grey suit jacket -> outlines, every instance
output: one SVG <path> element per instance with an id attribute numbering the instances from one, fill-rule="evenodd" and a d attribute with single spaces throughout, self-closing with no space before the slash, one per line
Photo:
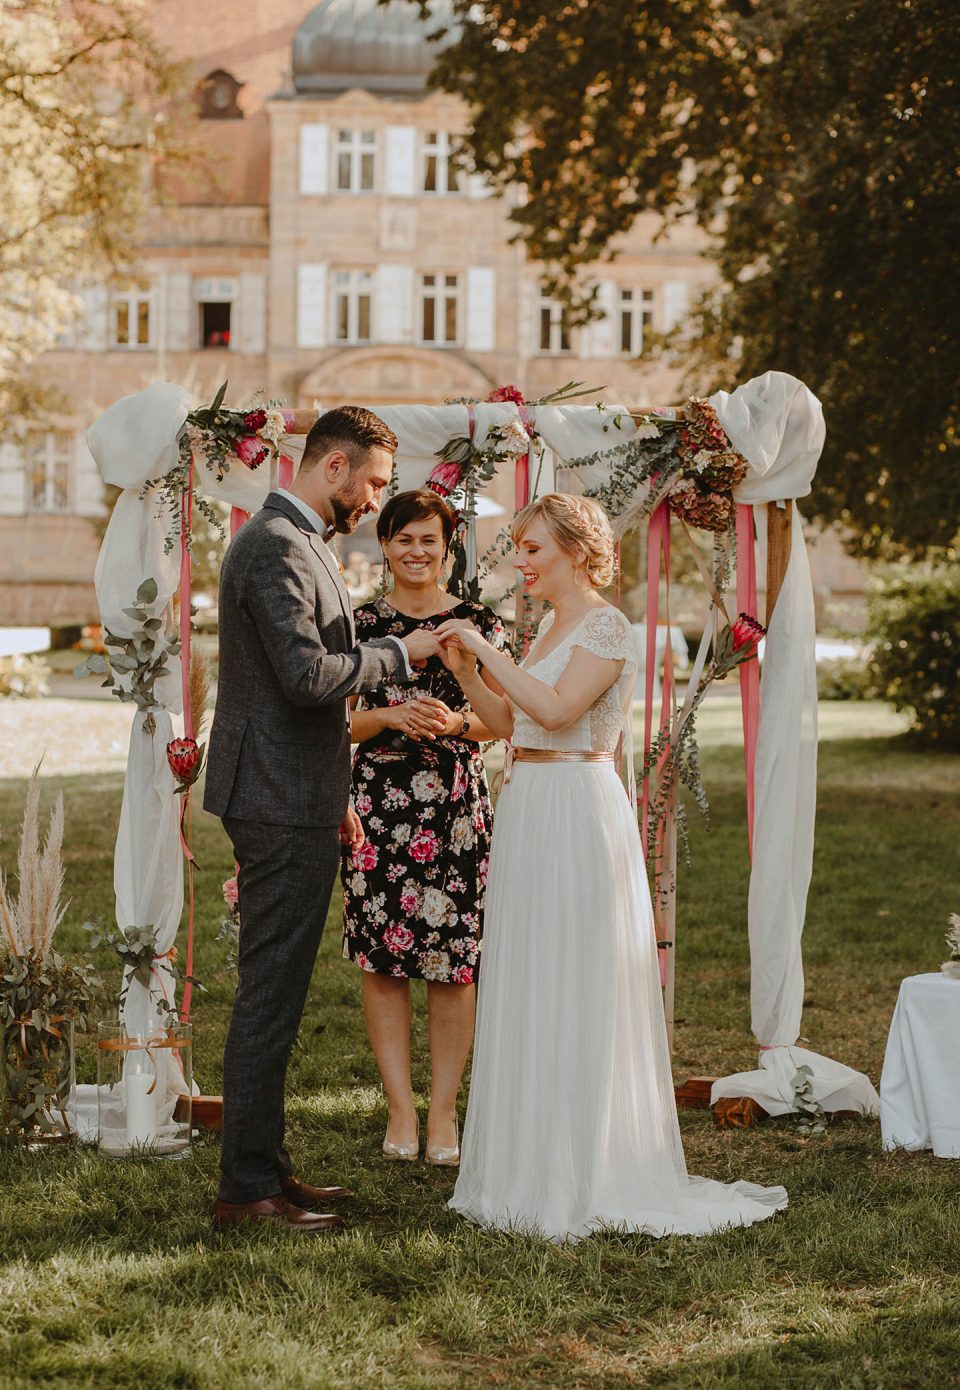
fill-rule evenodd
<path id="1" fill-rule="evenodd" d="M 220 576 L 219 613 L 219 673 L 216 706 L 208 750 L 204 808 L 214 814 L 269 824 L 325 827 L 338 825 L 346 814 L 350 784 L 350 746 L 347 696 L 406 679 L 402 652 L 389 639 L 356 645 L 351 605 L 334 556 L 303 514 L 285 498 L 271 492 L 262 510 L 240 529 L 227 548 Z"/>

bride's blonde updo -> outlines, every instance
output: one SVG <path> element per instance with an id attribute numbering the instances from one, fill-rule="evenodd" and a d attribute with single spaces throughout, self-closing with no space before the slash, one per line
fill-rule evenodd
<path id="1" fill-rule="evenodd" d="M 550 492 L 524 507 L 515 516 L 511 526 L 511 539 L 515 544 L 519 542 L 535 519 L 541 519 L 551 535 L 566 552 L 579 561 L 578 550 L 587 558 L 578 567 L 583 568 L 591 585 L 598 589 L 607 587 L 612 581 L 615 570 L 615 543 L 609 519 L 600 504 L 590 498 Z"/>

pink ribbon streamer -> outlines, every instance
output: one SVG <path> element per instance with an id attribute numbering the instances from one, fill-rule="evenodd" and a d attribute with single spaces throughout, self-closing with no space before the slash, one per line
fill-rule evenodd
<path id="1" fill-rule="evenodd" d="M 739 674 L 744 740 L 748 835 L 749 854 L 752 860 L 754 822 L 755 784 L 755 767 L 760 705 L 760 677 L 758 660 L 751 660 L 740 665 Z M 758 609 L 753 509 L 751 504 L 738 504 L 736 520 L 737 528 L 737 612 L 744 612 L 756 618 Z"/>
<path id="2" fill-rule="evenodd" d="M 194 463 L 191 453 L 187 485 L 181 496 L 180 634 L 183 716 L 185 737 L 195 739 L 195 732 L 189 690 L 191 658 L 191 554 L 189 546 L 192 518 L 192 498 Z M 195 926 L 194 858 L 183 832 L 183 823 L 190 791 L 183 795 L 179 830 L 181 847 L 187 860 L 189 893 L 186 976 L 192 977 L 193 965 Z M 184 988 L 181 1016 L 185 1023 L 189 1020 L 192 998 L 192 987 L 188 980 Z"/>
<path id="3" fill-rule="evenodd" d="M 643 763 L 646 767 L 652 743 L 653 694 L 656 671 L 656 640 L 659 615 L 659 590 L 662 556 L 669 565 L 669 514 L 667 505 L 664 501 L 654 511 L 650 519 L 648 530 L 646 640 Z M 650 780 L 647 776 L 643 781 L 641 800 L 641 816 L 643 851 L 646 856 L 649 818 L 649 802 Z M 661 713 L 661 727 L 666 714 L 667 683 L 665 680 Z"/>

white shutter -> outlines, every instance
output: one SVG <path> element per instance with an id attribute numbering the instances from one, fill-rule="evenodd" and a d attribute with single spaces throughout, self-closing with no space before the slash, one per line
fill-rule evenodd
<path id="1" fill-rule="evenodd" d="M 19 449 L 11 443 L 0 445 L 0 515 L 13 516 L 25 515 L 26 510 L 26 480 L 23 459 Z"/>
<path id="2" fill-rule="evenodd" d="M 161 279 L 160 292 L 164 294 L 164 309 L 161 319 L 164 341 L 159 346 L 169 352 L 184 352 L 192 350 L 198 345 L 197 312 L 192 293 L 193 285 L 191 273 L 182 271 L 169 272 Z"/>
<path id="3" fill-rule="evenodd" d="M 325 347 L 327 339 L 327 307 L 326 298 L 327 270 L 326 264 L 301 264 L 298 269 L 298 333 L 297 340 L 300 347 L 314 348 Z"/>
<path id="4" fill-rule="evenodd" d="M 411 126 L 387 126 L 385 134 L 385 193 L 389 196 L 414 196 L 417 191 L 415 162 L 416 142 L 416 129 Z"/>
<path id="5" fill-rule="evenodd" d="M 322 195 L 328 192 L 329 135 L 329 125 L 309 123 L 300 127 L 300 193 L 306 195 Z"/>
<path id="6" fill-rule="evenodd" d="M 582 336 L 582 357 L 609 358 L 617 355 L 617 309 L 618 287 L 615 282 L 604 280 L 599 283 L 597 294 L 597 306 L 603 316 L 587 325 Z"/>
<path id="7" fill-rule="evenodd" d="M 384 343 L 411 343 L 413 338 L 413 267 L 398 265 L 380 265 L 377 269 L 376 302 L 377 308 L 377 340 Z"/>
<path id="8" fill-rule="evenodd" d="M 81 432 L 74 437 L 74 510 L 77 515 L 91 517 L 103 515 L 105 510 L 104 493 L 104 485 L 86 441 L 85 434 Z"/>
<path id="9" fill-rule="evenodd" d="M 475 173 L 466 175 L 466 193 L 469 198 L 476 199 L 483 199 L 493 195 L 494 189 L 483 175 Z"/>
<path id="10" fill-rule="evenodd" d="M 240 275 L 239 293 L 232 306 L 232 317 L 237 318 L 231 333 L 231 349 L 246 355 L 263 355 L 266 351 L 266 292 L 265 275 L 261 272 L 245 272 Z"/>
<path id="11" fill-rule="evenodd" d="M 495 291 L 495 270 L 487 267 L 470 267 L 467 271 L 467 294 L 466 298 L 467 318 L 465 345 L 468 351 L 487 352 L 495 350 L 495 322 L 496 314 Z"/>
<path id="12" fill-rule="evenodd" d="M 686 281 L 666 281 L 663 286 L 663 332 L 670 332 L 687 312 L 690 296 L 690 287 Z"/>
<path id="13" fill-rule="evenodd" d="M 79 296 L 83 303 L 83 316 L 76 329 L 77 342 L 82 350 L 99 352 L 106 351 L 108 347 L 109 313 L 109 292 L 106 286 L 98 285 L 81 290 Z"/>

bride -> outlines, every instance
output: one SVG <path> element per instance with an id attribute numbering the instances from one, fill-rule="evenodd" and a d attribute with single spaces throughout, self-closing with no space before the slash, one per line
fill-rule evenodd
<path id="1" fill-rule="evenodd" d="M 554 1240 L 575 1239 L 605 1226 L 653 1234 L 700 1234 L 763 1220 L 787 1204 L 785 1189 L 738 1182 L 729 1185 L 687 1175 L 677 1121 L 649 894 L 636 819 L 616 770 L 615 753 L 629 712 L 637 666 L 632 629 L 624 616 L 597 593 L 613 576 L 614 541 L 606 514 L 590 499 L 550 493 L 519 512 L 511 529 L 525 592 L 552 605 L 523 664 L 518 667 L 467 622 L 452 619 L 438 628 L 448 662 L 476 714 L 496 736 L 512 739 L 493 831 L 473 1068 L 459 1176 L 450 1206 L 489 1228 L 531 1230 Z"/>

